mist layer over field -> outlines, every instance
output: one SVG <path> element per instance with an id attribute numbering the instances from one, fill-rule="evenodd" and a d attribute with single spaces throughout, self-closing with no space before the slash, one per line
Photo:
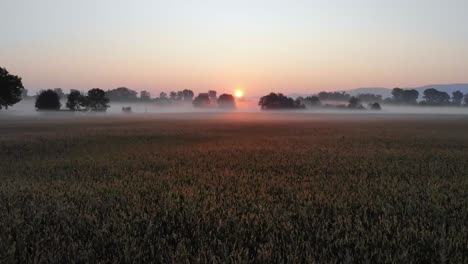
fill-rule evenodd
<path id="1" fill-rule="evenodd" d="M 421 115 L 468 115 L 468 107 L 441 107 L 405 106 L 383 105 L 381 111 L 337 109 L 313 109 L 299 110 L 277 111 L 261 111 L 256 100 L 255 99 L 237 102 L 237 109 L 230 112 L 249 112 L 254 113 L 259 112 L 266 113 L 279 112 L 292 113 L 315 114 L 321 113 L 350 115 L 366 115 L 370 114 L 377 115 L 400 114 Z M 110 107 L 107 111 L 107 115 L 123 114 L 128 116 L 128 113 L 122 113 L 122 107 L 131 107 L 132 113 L 137 114 L 166 113 L 185 113 L 226 112 L 228 111 L 215 108 L 209 109 L 198 109 L 193 107 L 189 104 L 184 106 L 165 107 L 159 106 L 154 103 L 149 103 L 115 102 L 111 102 Z M 61 116 L 97 116 L 93 113 L 46 113 L 36 111 L 33 100 L 23 100 L 9 109 L 0 111 L 0 119 L 3 116 L 34 116 L 38 117 Z M 65 106 L 65 100 L 61 103 Z M 99 113 L 101 116 L 106 114 Z"/>

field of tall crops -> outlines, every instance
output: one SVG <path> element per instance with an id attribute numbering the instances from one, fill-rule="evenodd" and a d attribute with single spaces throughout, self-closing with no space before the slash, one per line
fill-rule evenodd
<path id="1" fill-rule="evenodd" d="M 40 119 L 2 120 L 0 130 L 0 263 L 142 262 L 183 263 L 191 262 L 238 263 L 253 262 L 384 263 L 435 262 L 468 263 L 468 119 L 464 117 L 441 117 L 433 119 L 427 117 L 341 118 L 328 117 L 304 118 L 281 116 L 259 117 L 263 113 L 249 114 L 236 113 L 226 116 L 185 118 L 180 116 L 75 119 Z"/>

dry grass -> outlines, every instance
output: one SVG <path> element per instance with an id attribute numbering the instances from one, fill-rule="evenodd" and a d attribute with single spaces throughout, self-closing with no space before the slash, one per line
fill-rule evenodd
<path id="1" fill-rule="evenodd" d="M 204 117 L 191 120 L 171 115 L 154 118 L 73 120 L 31 121 L 1 121 L 0 134 L 0 262 L 178 262 L 317 262 L 324 263 L 347 262 L 468 262 L 468 121 L 462 118 L 424 120 L 417 118 L 384 118 L 380 120 L 371 117 L 353 120 L 323 116 L 315 118 L 267 118 L 256 116 L 261 114 Z"/>

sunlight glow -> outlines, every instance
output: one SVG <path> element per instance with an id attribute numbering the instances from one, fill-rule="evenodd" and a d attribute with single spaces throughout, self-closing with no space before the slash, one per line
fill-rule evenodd
<path id="1" fill-rule="evenodd" d="M 236 89 L 234 93 L 234 96 L 237 98 L 241 98 L 245 95 L 244 94 L 243 90 L 239 89 Z"/>

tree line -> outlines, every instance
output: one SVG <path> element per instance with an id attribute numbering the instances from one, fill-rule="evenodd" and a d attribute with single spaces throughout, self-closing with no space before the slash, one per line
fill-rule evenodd
<path id="1" fill-rule="evenodd" d="M 61 99 L 67 99 L 66 108 L 71 111 L 106 111 L 109 106 L 109 102 L 152 102 L 158 106 L 176 106 L 191 105 L 196 108 L 217 108 L 232 109 L 236 107 L 236 101 L 231 94 L 223 94 L 218 97 L 216 91 L 211 90 L 206 93 L 201 93 L 196 96 L 192 90 L 186 89 L 178 91 L 161 92 L 158 97 L 152 97 L 150 92 L 146 91 L 137 92 L 126 87 L 122 87 L 105 91 L 95 87 L 85 93 L 72 89 L 68 95 L 61 88 L 49 89 L 41 91 L 35 96 L 28 96 L 28 91 L 24 88 L 21 78 L 11 74 L 4 68 L 0 68 L 0 109 L 10 107 L 25 98 L 35 98 L 35 105 L 38 110 L 58 110 L 62 108 Z M 271 93 L 260 98 L 258 104 L 263 110 L 274 109 L 299 109 L 314 108 L 366 109 L 381 110 L 381 104 L 421 106 L 468 106 L 468 95 L 459 91 L 453 92 L 451 96 L 447 93 L 433 88 L 427 89 L 423 92 L 422 100 L 418 101 L 420 95 L 417 90 L 409 89 L 393 88 L 391 97 L 384 99 L 379 95 L 368 93 L 364 93 L 353 96 L 344 92 L 329 92 L 323 91 L 317 94 L 306 97 L 299 97 L 295 99 L 288 97 L 281 93 Z"/>

